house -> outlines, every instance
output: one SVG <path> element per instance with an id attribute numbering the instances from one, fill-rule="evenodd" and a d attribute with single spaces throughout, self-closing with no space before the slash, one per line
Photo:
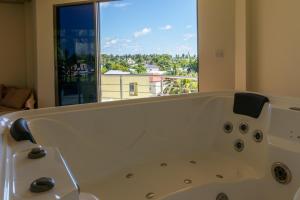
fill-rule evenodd
<path id="1" fill-rule="evenodd" d="M 156 65 L 150 64 L 146 64 L 145 66 L 147 70 L 147 73 L 150 74 L 162 74 L 165 72 L 160 71 L 160 67 Z"/>
<path id="2" fill-rule="evenodd" d="M 136 63 L 132 58 L 128 58 L 127 61 L 128 65 L 130 66 L 134 66 Z"/>
<path id="3" fill-rule="evenodd" d="M 109 72 L 111 73 L 106 73 L 102 75 L 101 76 L 101 96 L 102 102 L 111 101 L 115 101 L 132 99 L 143 98 L 153 97 L 157 96 L 156 94 L 152 92 L 150 88 L 152 83 L 149 77 L 144 75 L 137 75 L 125 73 L 121 73 L 119 72 L 115 73 Z"/>

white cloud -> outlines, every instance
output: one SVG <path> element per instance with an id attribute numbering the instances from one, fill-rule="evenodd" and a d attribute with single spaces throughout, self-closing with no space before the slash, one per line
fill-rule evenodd
<path id="1" fill-rule="evenodd" d="M 145 28 L 140 31 L 138 31 L 134 33 L 134 37 L 137 38 L 148 34 L 152 31 L 151 28 L 146 28 L 148 27 Z"/>
<path id="2" fill-rule="evenodd" d="M 100 3 L 100 7 L 102 8 L 106 8 L 106 7 L 110 6 L 111 3 L 109 2 L 102 2 L 104 3 Z"/>
<path id="3" fill-rule="evenodd" d="M 173 28 L 171 25 L 166 25 L 166 26 L 159 28 L 162 30 L 167 30 L 165 31 L 170 30 Z"/>
<path id="4" fill-rule="evenodd" d="M 191 39 L 195 37 L 195 34 L 187 33 L 189 34 L 186 34 L 182 37 L 184 37 L 184 41 L 186 41 Z"/>
<path id="5" fill-rule="evenodd" d="M 113 39 L 106 41 L 106 44 L 117 44 L 118 43 L 118 39 Z"/>
<path id="6" fill-rule="evenodd" d="M 114 48 L 127 47 L 131 44 L 132 44 L 133 41 L 129 39 L 123 38 L 117 38 L 107 37 L 106 39 L 105 37 L 103 44 L 103 48 L 107 49 L 108 48 Z"/>
<path id="7" fill-rule="evenodd" d="M 192 25 L 188 25 L 187 24 L 186 29 L 191 29 L 192 27 Z"/>
<path id="8" fill-rule="evenodd" d="M 115 44 L 119 41 L 116 39 L 112 40 L 110 42 L 111 44 Z"/>
<path id="9" fill-rule="evenodd" d="M 117 8 L 122 8 L 132 5 L 129 3 L 114 3 L 113 6 Z"/>
<path id="10" fill-rule="evenodd" d="M 111 6 L 112 7 L 119 8 L 123 8 L 127 7 L 131 5 L 130 3 L 122 3 L 108 2 L 102 2 L 104 3 L 100 3 L 100 7 L 102 8 L 106 8 Z"/>
<path id="11" fill-rule="evenodd" d="M 105 40 L 104 47 L 104 48 L 108 48 L 112 46 L 117 44 L 119 41 L 119 39 L 106 38 Z"/>

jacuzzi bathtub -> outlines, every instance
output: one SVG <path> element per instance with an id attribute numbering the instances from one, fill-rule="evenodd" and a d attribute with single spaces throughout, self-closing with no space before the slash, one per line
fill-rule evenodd
<path id="1" fill-rule="evenodd" d="M 265 104 L 258 119 L 233 113 L 234 92 L 220 92 L 172 97 L 167 97 L 119 102 L 63 107 L 20 112 L 2 116 L 0 122 L 1 141 L 0 162 L 0 199 L 7 200 L 33 199 L 38 200 L 58 199 L 65 200 L 91 199 L 110 200 L 141 200 L 145 199 L 174 200 L 254 200 L 300 200 L 300 192 L 296 193 L 300 186 L 300 113 L 297 109 L 291 110 L 290 107 L 300 107 L 300 100 L 296 99 L 269 97 L 271 103 Z M 28 140 L 16 141 L 10 133 L 12 123 L 21 118 L 26 119 L 31 133 L 37 144 Z M 51 177 L 55 184 L 53 188 L 41 193 L 34 193 L 29 190 L 33 181 L 42 177 Z M 28 155 L 36 146 L 46 150 L 46 155 L 39 159 L 29 159 Z"/>

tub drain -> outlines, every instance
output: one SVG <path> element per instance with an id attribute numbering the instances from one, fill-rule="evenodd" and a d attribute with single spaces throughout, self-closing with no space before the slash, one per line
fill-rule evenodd
<path id="1" fill-rule="evenodd" d="M 216 175 L 217 178 L 222 179 L 224 178 L 223 175 L 217 174 L 219 175 Z"/>
<path id="2" fill-rule="evenodd" d="M 167 167 L 167 163 L 161 163 L 160 166 L 163 167 Z"/>
<path id="3" fill-rule="evenodd" d="M 279 162 L 272 164 L 272 173 L 273 177 L 277 182 L 281 184 L 285 184 L 285 185 L 290 183 L 292 179 L 292 175 L 290 170 L 289 169 L 285 164 Z"/>
<path id="4" fill-rule="evenodd" d="M 190 163 L 193 164 L 197 164 L 197 161 L 191 160 Z"/>
<path id="5" fill-rule="evenodd" d="M 224 193 L 219 193 L 216 198 L 216 200 L 229 200 L 228 196 Z"/>

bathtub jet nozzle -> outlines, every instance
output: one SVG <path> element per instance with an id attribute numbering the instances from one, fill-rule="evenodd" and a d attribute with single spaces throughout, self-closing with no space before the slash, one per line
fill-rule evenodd
<path id="1" fill-rule="evenodd" d="M 228 196 L 224 193 L 219 193 L 216 198 L 216 200 L 229 200 Z"/>
<path id="2" fill-rule="evenodd" d="M 234 149 L 238 152 L 242 152 L 244 150 L 245 146 L 245 144 L 243 140 L 239 139 L 235 141 L 234 144 Z"/>
<path id="3" fill-rule="evenodd" d="M 273 177 L 276 181 L 277 182 L 281 184 L 285 185 L 289 184 L 292 180 L 292 174 L 289 168 L 284 164 L 280 162 L 277 162 L 273 164 L 271 170 Z"/>

